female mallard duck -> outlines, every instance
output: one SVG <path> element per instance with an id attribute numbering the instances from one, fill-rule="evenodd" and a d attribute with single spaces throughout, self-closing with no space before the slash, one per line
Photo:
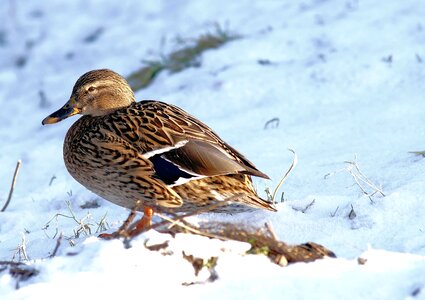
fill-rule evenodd
<path id="1" fill-rule="evenodd" d="M 250 207 L 259 208 L 276 211 L 272 203 L 258 197 L 254 189 L 250 175 L 266 178 L 269 177 L 260 171 L 248 160 L 214 133 L 210 128 L 178 107 L 158 101 L 147 101 L 135 102 L 134 93 L 124 78 L 111 70 L 104 69 L 90 71 L 81 76 L 74 85 L 70 99 L 64 106 L 44 119 L 41 124 L 52 124 L 76 114 L 84 115 L 72 125 L 65 137 L 63 152 L 65 164 L 70 174 L 81 184 L 98 195 L 118 205 L 134 209 L 137 203 L 141 203 L 142 207 L 157 210 L 169 208 L 177 212 L 190 212 L 233 196 L 238 195 L 231 204 L 217 207 L 214 212 L 238 212 Z"/>

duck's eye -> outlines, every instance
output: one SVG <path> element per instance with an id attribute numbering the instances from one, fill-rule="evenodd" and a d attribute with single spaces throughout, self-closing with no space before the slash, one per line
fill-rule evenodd
<path id="1" fill-rule="evenodd" d="M 90 86 L 88 89 L 88 92 L 93 92 L 97 89 L 93 86 Z"/>

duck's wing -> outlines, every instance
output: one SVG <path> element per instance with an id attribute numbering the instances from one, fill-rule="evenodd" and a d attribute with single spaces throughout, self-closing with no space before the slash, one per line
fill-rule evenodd
<path id="1" fill-rule="evenodd" d="M 93 177 L 109 181 L 108 185 L 112 187 L 116 186 L 131 190 L 136 190 L 140 194 L 141 200 L 144 198 L 155 200 L 158 205 L 165 207 L 180 207 L 183 203 L 181 197 L 161 180 L 155 177 L 156 172 L 154 163 L 149 159 L 143 156 L 144 155 L 125 138 L 114 130 L 110 130 L 117 125 L 107 120 L 102 120 L 102 122 L 92 122 L 95 124 L 90 124 L 90 130 L 82 130 L 81 137 L 75 151 L 72 152 L 74 157 L 72 158 L 93 166 Z M 123 191 L 123 198 L 126 192 Z M 85 121 L 82 117 L 81 121 Z"/>
<path id="2" fill-rule="evenodd" d="M 178 107 L 156 101 L 142 101 L 133 105 L 129 108 L 114 115 L 122 119 L 123 123 L 116 123 L 118 131 L 130 142 L 138 147 L 143 156 L 154 163 L 154 169 L 163 168 L 173 169 L 171 166 L 166 166 L 167 162 L 178 168 L 178 170 L 167 170 L 173 175 L 166 182 L 171 184 L 175 178 L 183 178 L 192 179 L 201 177 L 242 173 L 266 178 L 270 178 L 257 169 L 252 163 L 236 150 L 222 140 L 206 125 Z M 132 124 L 132 130 L 127 124 Z M 183 171 L 185 174 L 178 173 Z"/>

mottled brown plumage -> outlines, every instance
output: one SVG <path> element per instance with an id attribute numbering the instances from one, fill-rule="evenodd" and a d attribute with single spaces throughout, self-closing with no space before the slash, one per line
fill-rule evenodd
<path id="1" fill-rule="evenodd" d="M 98 195 L 116 204 L 133 209 L 138 200 L 145 206 L 160 210 L 168 209 L 189 212 L 235 195 L 242 195 L 230 205 L 219 207 L 214 211 L 227 212 L 237 212 L 250 207 L 276 210 L 271 203 L 256 196 L 250 175 L 268 178 L 241 154 L 221 139 L 207 126 L 178 107 L 158 101 L 147 101 L 135 102 L 134 94 L 123 77 L 112 71 L 104 69 L 91 71 L 80 77 L 74 86 L 70 100 L 59 110 L 43 120 L 43 124 L 55 123 L 75 114 L 84 115 L 72 125 L 65 138 L 64 147 L 64 160 L 69 173 L 80 183 Z"/>

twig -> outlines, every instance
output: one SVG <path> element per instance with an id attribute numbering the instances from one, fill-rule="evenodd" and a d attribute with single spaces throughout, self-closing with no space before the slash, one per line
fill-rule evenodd
<path id="1" fill-rule="evenodd" d="M 7 200 L 5 204 L 1 210 L 1 212 L 4 212 L 7 208 L 11 200 L 13 193 L 16 182 L 17 177 L 21 163 L 21 160 L 18 160 L 16 166 L 12 182 L 11 186 Z"/>
<path id="2" fill-rule="evenodd" d="M 294 150 L 290 149 L 287 149 L 294 154 L 293 160 L 291 165 L 287 171 L 279 182 L 274 191 L 271 199 L 273 204 L 275 204 L 275 199 L 277 192 L 287 177 L 296 165 L 298 161 L 297 155 L 296 154 Z"/>
<path id="3" fill-rule="evenodd" d="M 59 248 L 60 247 L 63 236 L 63 234 L 61 233 L 56 241 L 56 244 L 54 249 L 52 253 L 49 257 L 50 258 L 51 258 L 55 257 Z"/>
<path id="4" fill-rule="evenodd" d="M 179 220 L 173 219 L 161 214 L 156 213 L 156 215 L 168 222 L 172 223 L 172 225 L 175 225 L 183 228 L 193 233 L 204 236 L 212 238 L 222 239 L 227 240 L 231 240 L 230 238 L 226 238 L 226 237 L 209 233 L 201 231 L 188 225 L 184 223 L 183 224 L 183 220 Z"/>

